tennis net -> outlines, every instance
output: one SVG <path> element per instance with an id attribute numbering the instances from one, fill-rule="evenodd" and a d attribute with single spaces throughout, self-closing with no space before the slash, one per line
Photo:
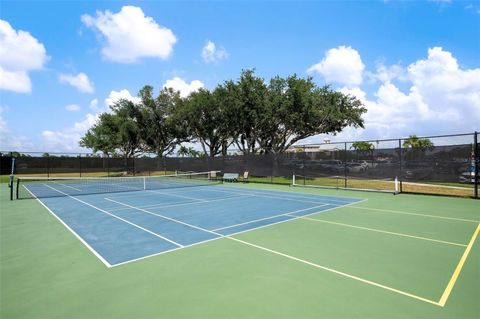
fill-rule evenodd
<path id="1" fill-rule="evenodd" d="M 16 199 L 70 196 L 93 194 L 139 191 L 202 186 L 212 185 L 222 183 L 221 179 L 215 178 L 219 172 L 213 171 L 211 172 L 191 173 L 157 176 L 127 177 L 72 178 L 68 177 L 18 177 L 16 183 Z"/>

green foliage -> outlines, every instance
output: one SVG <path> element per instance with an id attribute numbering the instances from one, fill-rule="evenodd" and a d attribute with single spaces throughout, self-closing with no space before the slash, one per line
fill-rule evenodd
<path id="1" fill-rule="evenodd" d="M 426 138 L 420 138 L 415 135 L 411 135 L 406 139 L 404 140 L 403 145 L 404 148 L 408 148 L 426 150 L 431 150 L 435 147 L 433 143 L 430 139 Z"/>
<path id="2" fill-rule="evenodd" d="M 188 147 L 181 145 L 177 153 L 178 156 L 185 157 L 199 157 L 201 156 L 200 152 L 196 150 L 192 147 Z"/>
<path id="3" fill-rule="evenodd" d="M 233 131 L 228 111 L 223 100 L 225 97 L 223 90 L 217 88 L 213 92 L 203 89 L 193 93 L 187 98 L 183 108 L 178 110 L 182 117 L 188 124 L 190 137 L 191 141 L 199 141 L 205 153 L 212 157 L 221 154 L 226 155 L 227 150 L 233 141 L 232 136 Z"/>
<path id="4" fill-rule="evenodd" d="M 80 141 L 80 146 L 90 148 L 95 152 L 100 151 L 106 154 L 112 154 L 118 149 L 123 156 L 130 157 L 136 155 L 140 150 L 140 139 L 138 121 L 137 123 L 138 111 L 137 106 L 130 101 L 122 99 L 114 104 L 111 108 L 114 114 L 106 113 L 102 113 L 94 126 L 88 130 L 86 134 Z"/>
<path id="5" fill-rule="evenodd" d="M 182 142 L 188 141 L 188 124 L 185 118 L 182 118 L 180 111 L 184 102 L 178 92 L 165 88 L 160 91 L 158 97 L 154 98 L 152 93 L 153 89 L 151 86 L 145 86 L 140 92 L 141 103 L 139 107 L 141 111 L 141 117 L 138 122 L 141 128 L 140 134 L 143 147 L 143 150 L 156 153 L 159 156 L 164 156 L 173 152 L 176 146 Z"/>
<path id="6" fill-rule="evenodd" d="M 363 127 L 363 120 L 361 116 L 366 110 L 358 99 L 332 90 L 328 86 L 318 87 L 311 78 L 303 79 L 295 75 L 284 78 L 276 76 L 267 83 L 255 74 L 254 70 L 243 70 L 238 80 L 227 81 L 212 90 L 202 89 L 185 98 L 181 97 L 179 93 L 167 88 L 162 89 L 157 97 L 153 97 L 153 89 L 150 85 L 144 87 L 139 91 L 140 103 L 122 100 L 112 106 L 112 112 L 101 114 L 98 121 L 85 135 L 79 145 L 108 154 L 119 152 L 125 156 L 133 156 L 142 152 L 153 152 L 160 156 L 169 155 L 182 142 L 199 142 L 206 156 L 226 155 L 228 147 L 234 143 L 243 154 L 270 153 L 282 153 L 297 141 L 318 134 L 338 133 L 347 126 Z"/>
<path id="7" fill-rule="evenodd" d="M 405 158 L 409 160 L 423 160 L 426 154 L 426 150 L 434 150 L 434 145 L 432 141 L 427 138 L 420 138 L 415 135 L 411 135 L 406 139 L 404 140 L 403 145 L 405 149 Z"/>
<path id="8" fill-rule="evenodd" d="M 351 149 L 352 148 L 357 151 L 369 151 L 374 150 L 375 146 L 371 143 L 363 141 L 359 141 L 352 143 Z"/>

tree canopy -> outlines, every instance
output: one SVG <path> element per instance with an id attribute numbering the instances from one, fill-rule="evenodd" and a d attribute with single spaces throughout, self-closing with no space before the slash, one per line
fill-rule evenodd
<path id="1" fill-rule="evenodd" d="M 272 153 L 282 153 L 299 140 L 318 134 L 335 134 L 348 126 L 363 127 L 362 115 L 366 110 L 357 98 L 333 90 L 328 86 L 318 87 L 311 78 L 300 78 L 295 75 L 284 77 L 277 76 L 267 81 L 256 75 L 254 70 L 243 70 L 238 80 L 230 80 L 216 86 L 213 90 L 201 89 L 184 98 L 172 89 L 163 88 L 155 98 L 152 86 L 145 85 L 138 93 L 141 102 L 136 103 L 126 100 L 120 100 L 113 105 L 110 111 L 100 115 L 96 124 L 90 128 L 80 142 L 81 146 L 108 154 L 119 152 L 126 156 L 134 156 L 142 152 L 148 152 L 163 156 L 170 154 L 183 142 L 199 143 L 205 155 L 210 156 L 226 155 L 229 147 L 234 144 L 243 154 Z"/>
<path id="2" fill-rule="evenodd" d="M 370 151 L 375 149 L 374 145 L 372 143 L 364 141 L 356 141 L 358 142 L 353 142 L 351 148 L 352 148 L 357 151 Z"/>
<path id="3" fill-rule="evenodd" d="M 406 139 L 404 140 L 403 145 L 404 148 L 408 148 L 425 150 L 434 148 L 434 144 L 433 143 L 430 139 L 426 138 L 420 138 L 415 135 L 411 135 Z"/>

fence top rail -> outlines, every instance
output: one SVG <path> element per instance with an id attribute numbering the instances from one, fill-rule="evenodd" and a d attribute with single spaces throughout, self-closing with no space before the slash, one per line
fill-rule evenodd
<path id="1" fill-rule="evenodd" d="M 333 142 L 323 143 L 316 143 L 300 144 L 296 144 L 292 146 L 296 147 L 320 146 L 326 145 L 339 144 L 351 144 L 357 142 L 391 142 L 408 139 L 410 137 L 402 137 L 400 138 L 380 139 L 366 140 L 344 141 Z M 445 135 L 423 136 L 416 136 L 420 139 L 427 138 L 445 138 L 452 137 L 471 136 L 473 137 L 478 132 L 472 132 L 471 133 L 467 133 L 451 134 Z"/>
<path id="2" fill-rule="evenodd" d="M 75 152 L 59 152 L 37 151 L 29 151 L 7 150 L 0 150 L 0 154 L 17 153 L 30 155 L 35 154 L 47 154 L 53 156 L 43 156 L 46 157 L 59 157 L 63 155 L 66 157 L 103 158 L 126 158 L 122 156 L 115 156 L 107 154 L 101 153 Z M 329 145 L 342 144 L 351 144 L 357 142 L 366 142 L 370 143 L 385 142 L 393 142 L 400 141 L 408 139 L 408 137 L 399 137 L 401 138 L 377 139 L 364 140 L 346 141 L 330 142 L 316 143 L 308 143 L 296 144 L 292 146 L 293 148 L 298 147 L 311 147 Z M 474 137 L 475 135 L 480 133 L 474 130 L 474 132 L 442 135 L 422 136 L 416 136 L 421 139 L 426 138 L 444 138 L 455 137 L 470 136 Z M 150 158 L 157 158 L 156 154 L 150 153 L 144 153 L 134 157 L 137 158 L 141 158 L 145 157 Z M 239 149 L 230 149 L 229 152 L 239 152 Z M 39 156 L 31 156 L 34 157 L 41 157 Z"/>

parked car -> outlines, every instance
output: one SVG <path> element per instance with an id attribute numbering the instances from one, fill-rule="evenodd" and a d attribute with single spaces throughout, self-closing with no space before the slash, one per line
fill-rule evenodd
<path id="1" fill-rule="evenodd" d="M 435 172 L 435 170 L 432 164 L 433 163 L 425 162 L 420 162 L 416 161 L 416 162 L 411 161 L 406 163 L 404 171 L 404 177 L 405 179 L 416 180 L 427 180 L 432 178 Z"/>
<path id="2" fill-rule="evenodd" d="M 347 163 L 347 172 L 360 173 L 362 173 L 368 170 L 369 166 L 362 162 L 349 162 L 351 163 Z"/>

